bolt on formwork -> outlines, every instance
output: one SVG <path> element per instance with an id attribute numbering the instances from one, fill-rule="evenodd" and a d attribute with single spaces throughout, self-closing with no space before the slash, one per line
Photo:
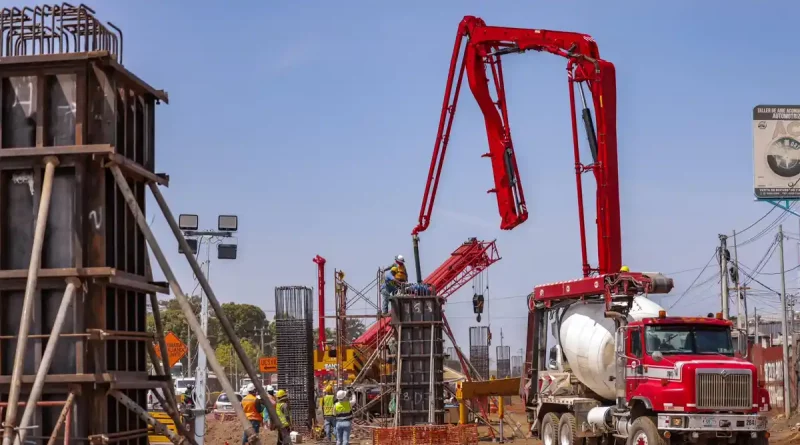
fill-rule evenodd
<path id="1" fill-rule="evenodd" d="M 484 380 L 489 380 L 489 347 L 488 343 L 489 333 L 489 328 L 484 326 L 470 327 L 469 335 L 470 339 L 470 356 L 469 361 L 475 369 L 479 377 Z"/>
<path id="2" fill-rule="evenodd" d="M 278 388 L 287 391 L 293 424 L 300 430 L 309 431 L 315 418 L 316 407 L 315 401 L 313 365 L 313 291 L 310 287 L 296 286 L 275 287 L 276 314 L 275 319 L 276 326 L 278 365 Z"/>
<path id="3" fill-rule="evenodd" d="M 522 362 L 523 364 L 522 356 L 516 355 L 511 357 L 511 377 L 520 377 L 522 374 Z"/>
<path id="4" fill-rule="evenodd" d="M 150 189 L 231 341 L 254 381 L 256 374 L 189 247 L 157 186 L 169 184 L 168 176 L 155 173 L 155 105 L 169 100 L 167 94 L 148 85 L 122 66 L 122 33 L 114 25 L 101 23 L 88 6 L 61 5 L 0 9 L 0 250 L 0 399 L 5 400 L 3 445 L 31 441 L 147 444 L 148 424 L 175 443 L 197 443 L 181 422 L 166 361 L 156 359 L 153 341 L 166 351 L 156 294 L 173 292 L 230 399 L 236 396 L 145 218 L 145 190 Z M 176 436 L 145 411 L 147 391 L 163 389 L 164 395 L 153 391 L 178 428 Z M 168 282 L 153 282 L 147 247 L 149 246 Z M 233 406 L 253 444 L 259 441 L 239 405 Z M 148 299 L 155 319 L 156 335 L 146 331 Z M 146 357 L 150 356 L 158 375 L 149 375 Z M 257 383 L 263 399 L 267 398 L 261 382 Z M 54 438 L 63 427 L 64 438 Z M 275 421 L 274 406 L 267 406 Z"/>
<path id="5" fill-rule="evenodd" d="M 393 311 L 391 321 L 397 336 L 396 371 L 393 375 L 396 399 L 394 426 L 405 426 L 421 424 L 442 424 L 444 420 L 444 397 L 443 374 L 444 350 L 442 308 L 443 300 L 428 288 L 412 285 L 404 285 L 390 300 Z"/>

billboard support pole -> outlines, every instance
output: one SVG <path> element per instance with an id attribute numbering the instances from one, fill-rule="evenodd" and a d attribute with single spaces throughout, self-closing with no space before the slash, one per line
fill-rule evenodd
<path id="1" fill-rule="evenodd" d="M 784 211 L 796 216 L 800 217 L 800 214 L 794 211 L 791 207 L 792 200 L 783 200 L 761 199 L 756 199 L 759 201 L 768 203 L 774 206 L 779 208 Z"/>

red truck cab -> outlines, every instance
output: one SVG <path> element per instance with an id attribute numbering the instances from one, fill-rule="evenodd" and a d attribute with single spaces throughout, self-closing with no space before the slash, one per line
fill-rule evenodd
<path id="1" fill-rule="evenodd" d="M 726 414 L 755 414 L 769 410 L 769 397 L 767 391 L 759 385 L 757 369 L 752 363 L 736 356 L 731 333 L 732 323 L 719 317 L 669 317 L 662 311 L 657 318 L 648 318 L 630 323 L 625 329 L 625 348 L 627 361 L 626 378 L 626 392 L 629 405 L 634 409 L 639 408 L 658 413 L 658 428 L 681 429 L 713 428 L 728 426 L 729 422 L 765 422 L 763 417 L 746 419 L 727 417 Z M 750 427 L 765 427 L 765 425 L 740 425 Z"/>

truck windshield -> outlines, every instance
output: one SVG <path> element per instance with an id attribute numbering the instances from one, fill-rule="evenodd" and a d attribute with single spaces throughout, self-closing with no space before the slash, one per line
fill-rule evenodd
<path id="1" fill-rule="evenodd" d="M 665 355 L 670 354 L 717 354 L 730 356 L 734 354 L 730 332 L 727 328 L 711 326 L 685 325 L 678 325 L 666 326 L 652 325 L 646 327 L 645 333 L 647 353 L 658 351 Z"/>

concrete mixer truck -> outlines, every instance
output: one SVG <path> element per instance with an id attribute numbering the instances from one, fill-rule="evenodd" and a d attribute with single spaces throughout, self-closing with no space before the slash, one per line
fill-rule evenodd
<path id="1" fill-rule="evenodd" d="M 753 364 L 736 356 L 731 333 L 732 323 L 720 317 L 670 317 L 662 307 L 645 297 L 650 294 L 667 293 L 673 287 L 672 280 L 660 274 L 622 272 L 566 282 L 537 286 L 529 298 L 528 367 L 523 392 L 533 433 L 538 434 L 545 444 L 616 444 L 652 445 L 684 443 L 721 444 L 767 444 L 768 440 L 766 412 L 769 408 L 768 392 L 758 384 L 757 369 Z"/>

